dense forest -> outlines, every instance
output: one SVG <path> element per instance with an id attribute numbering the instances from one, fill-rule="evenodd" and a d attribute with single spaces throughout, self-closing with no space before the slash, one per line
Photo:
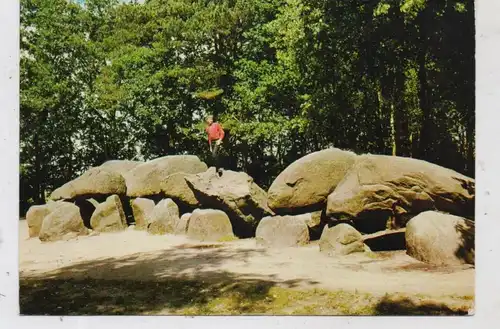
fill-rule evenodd
<path id="1" fill-rule="evenodd" d="M 21 213 L 30 205 L 44 203 L 47 193 L 88 169 L 111 159 L 145 160 L 172 154 L 196 154 L 204 161 L 209 155 L 203 120 L 206 113 L 213 113 L 227 132 L 224 153 L 229 168 L 246 171 L 264 189 L 290 163 L 308 153 L 332 146 L 364 153 L 390 154 L 424 159 L 474 177 L 475 141 L 474 55 L 475 51 L 474 4 L 472 0 L 148 0 L 138 3 L 109 0 L 21 0 L 21 48 L 20 151 Z"/>

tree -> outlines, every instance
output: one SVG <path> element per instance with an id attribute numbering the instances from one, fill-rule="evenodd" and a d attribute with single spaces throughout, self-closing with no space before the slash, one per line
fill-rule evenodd
<path id="1" fill-rule="evenodd" d="M 246 171 L 265 189 L 288 164 L 305 154 L 332 146 L 362 152 L 399 155 L 424 159 L 474 176 L 474 5 L 472 0 L 394 0 L 369 1 L 347 0 L 148 0 L 143 4 L 113 0 L 57 1 L 21 0 L 21 198 L 24 209 L 28 202 L 43 203 L 46 193 L 91 167 L 111 159 L 148 159 L 171 154 L 197 154 L 205 161 L 208 155 L 203 119 L 207 113 L 215 114 L 228 133 L 224 149 L 230 169 Z"/>

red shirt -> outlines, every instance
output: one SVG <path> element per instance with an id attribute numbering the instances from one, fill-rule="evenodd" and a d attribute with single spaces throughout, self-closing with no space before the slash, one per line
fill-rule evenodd
<path id="1" fill-rule="evenodd" d="M 206 128 L 207 135 L 208 133 L 208 140 L 210 145 L 213 140 L 221 140 L 223 139 L 225 134 L 224 131 L 219 123 L 215 122 Z"/>

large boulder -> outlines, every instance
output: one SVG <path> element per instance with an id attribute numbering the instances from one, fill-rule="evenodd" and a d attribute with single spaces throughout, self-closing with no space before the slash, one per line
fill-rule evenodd
<path id="1" fill-rule="evenodd" d="M 40 230 L 39 237 L 40 241 L 54 241 L 66 239 L 68 236 L 75 237 L 75 236 L 88 235 L 89 231 L 84 225 L 83 220 L 80 215 L 80 209 L 75 205 L 68 202 L 59 202 L 51 205 L 50 212 L 44 219 Z"/>
<path id="2" fill-rule="evenodd" d="M 189 224 L 190 218 L 192 214 L 190 213 L 186 213 L 181 216 L 179 221 L 176 224 L 174 228 L 174 232 L 173 233 L 177 235 L 186 235 Z"/>
<path id="3" fill-rule="evenodd" d="M 177 224 L 179 220 L 179 209 L 175 202 L 171 199 L 164 199 L 157 204 L 150 213 L 148 221 L 147 228 L 148 233 L 157 235 L 161 235 L 169 233 L 173 233 Z"/>
<path id="4" fill-rule="evenodd" d="M 125 180 L 121 174 L 104 168 L 96 167 L 90 169 L 77 178 L 65 184 L 57 189 L 51 194 L 50 198 L 54 200 L 64 199 L 68 200 L 73 199 L 79 196 L 114 195 L 125 195 L 127 189 Z"/>
<path id="5" fill-rule="evenodd" d="M 164 178 L 160 183 L 161 190 L 164 196 L 168 198 L 171 198 L 177 202 L 177 203 L 186 205 L 190 207 L 195 208 L 200 205 L 199 203 L 190 187 L 188 185 L 185 179 L 186 175 L 185 173 L 175 173 Z"/>
<path id="6" fill-rule="evenodd" d="M 213 167 L 203 173 L 186 176 L 186 180 L 189 186 L 193 191 L 196 197 L 204 207 L 208 208 L 221 209 L 229 216 L 235 234 L 240 237 L 249 237 L 254 236 L 255 230 L 260 219 L 269 215 L 274 215 L 274 213 L 267 205 L 267 193 L 257 185 L 250 176 L 243 172 L 237 172 L 226 170 L 220 178 L 216 173 Z"/>
<path id="7" fill-rule="evenodd" d="M 276 216 L 272 217 L 266 217 L 261 220 L 256 230 L 256 240 L 258 245 L 269 247 L 291 247 L 305 245 L 310 241 L 309 231 L 304 216 Z"/>
<path id="8" fill-rule="evenodd" d="M 307 226 L 309 230 L 309 236 L 311 240 L 315 240 L 319 239 L 322 233 L 323 228 L 326 224 L 326 220 L 324 217 L 324 211 L 318 211 L 314 212 L 296 215 L 293 216 L 302 220 Z"/>
<path id="9" fill-rule="evenodd" d="M 234 238 L 232 226 L 228 216 L 223 211 L 210 209 L 196 209 L 191 215 L 189 219 L 189 224 L 187 228 L 187 236 L 193 239 L 203 241 L 220 241 Z"/>
<path id="10" fill-rule="evenodd" d="M 325 226 L 319 242 L 320 253 L 321 252 L 329 256 L 346 255 L 357 252 L 369 251 L 369 249 L 363 242 L 362 234 L 353 227 L 344 223 L 342 223 L 335 226 Z"/>
<path id="11" fill-rule="evenodd" d="M 445 214 L 433 211 L 428 211 L 420 214 L 409 221 L 406 228 L 406 232 L 405 236 L 406 240 L 407 254 L 416 259 L 426 263 L 437 265 L 450 265 L 475 264 L 475 226 L 473 221 L 453 215 Z"/>
<path id="12" fill-rule="evenodd" d="M 36 237 L 39 235 L 42 225 L 44 219 L 51 211 L 47 205 L 37 205 L 30 207 L 26 215 L 26 218 L 29 230 L 29 237 Z"/>
<path id="13" fill-rule="evenodd" d="M 146 229 L 148 222 L 148 218 L 155 206 L 154 200 L 143 198 L 135 198 L 131 203 L 133 214 L 135 221 L 135 228 L 141 230 Z"/>
<path id="14" fill-rule="evenodd" d="M 130 171 L 136 167 L 144 163 L 144 162 L 140 161 L 122 160 L 111 160 L 105 162 L 98 167 L 105 169 L 109 171 L 115 172 L 122 175 L 123 176 Z"/>
<path id="15" fill-rule="evenodd" d="M 177 173 L 196 174 L 207 170 L 207 166 L 197 156 L 189 155 L 175 155 L 171 156 L 167 156 L 155 159 L 142 164 L 136 167 L 127 173 L 125 175 L 127 186 L 127 195 L 130 197 L 150 196 L 162 193 L 162 185 L 170 175 Z"/>
<path id="16" fill-rule="evenodd" d="M 288 214 L 293 213 L 295 214 L 318 210 L 324 207 L 328 195 L 332 192 L 354 163 L 356 156 L 354 153 L 334 148 L 331 148 L 309 154 L 297 160 L 291 164 L 282 172 L 278 176 L 274 181 L 268 191 L 269 205 L 276 213 Z"/>
<path id="17" fill-rule="evenodd" d="M 93 230 L 99 232 L 113 232 L 125 230 L 127 226 L 126 218 L 120 198 L 116 195 L 112 195 L 107 198 L 106 201 L 98 205 L 95 210 L 90 220 L 90 224 Z"/>
<path id="18" fill-rule="evenodd" d="M 474 193 L 475 180 L 451 170 L 422 160 L 393 156 L 371 155 L 358 156 L 356 162 L 344 179 L 328 197 L 327 208 L 327 216 L 337 220 L 353 220 L 353 225 L 362 232 L 371 233 L 389 228 L 388 221 L 399 222 L 399 227 L 404 227 L 407 220 L 413 216 L 421 212 L 434 209 L 466 217 L 474 215 Z"/>

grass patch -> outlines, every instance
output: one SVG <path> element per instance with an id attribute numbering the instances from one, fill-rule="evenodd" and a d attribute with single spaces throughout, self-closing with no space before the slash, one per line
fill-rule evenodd
<path id="1" fill-rule="evenodd" d="M 201 280 L 171 279 L 159 282 L 116 280 L 98 280 L 94 279 L 78 280 L 45 279 L 41 280 L 20 280 L 20 297 L 21 313 L 27 315 L 129 315 L 162 314 L 193 315 L 238 315 L 243 314 L 292 315 L 465 315 L 473 305 L 473 300 L 467 296 L 453 297 L 453 305 L 443 303 L 427 297 L 424 302 L 415 296 L 391 295 L 379 297 L 364 293 L 343 291 L 330 291 L 319 289 L 300 290 L 279 286 L 273 281 L 227 278 L 229 279 L 210 282 Z M 449 299 L 453 296 L 445 296 Z"/>
<path id="2" fill-rule="evenodd" d="M 239 239 L 236 236 L 232 235 L 228 235 L 223 237 L 222 237 L 217 240 L 217 242 L 229 242 L 234 241 Z"/>
<path id="3" fill-rule="evenodd" d="M 380 259 L 381 257 L 372 251 L 369 251 L 365 252 L 365 255 L 370 258 L 373 259 Z"/>

